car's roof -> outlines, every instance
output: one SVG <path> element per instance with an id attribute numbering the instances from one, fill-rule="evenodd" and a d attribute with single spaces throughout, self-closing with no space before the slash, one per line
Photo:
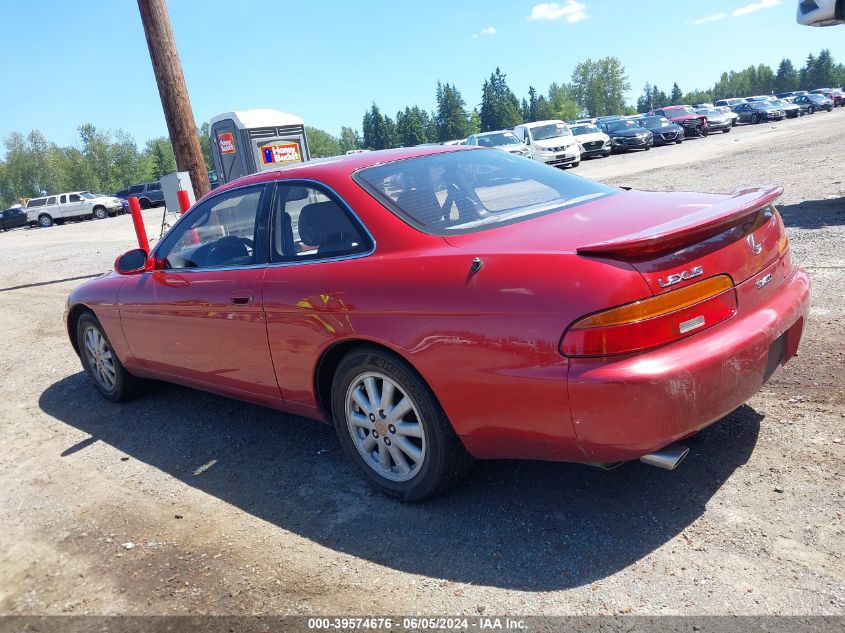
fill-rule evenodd
<path id="1" fill-rule="evenodd" d="M 471 137 L 474 137 L 491 136 L 489 135 L 508 133 L 508 132 L 513 133 L 512 130 L 496 130 L 492 131 L 482 132 L 471 135 Z"/>
<path id="2" fill-rule="evenodd" d="M 245 176 L 220 186 L 209 193 L 214 194 L 236 187 L 279 179 L 313 179 L 321 181 L 326 177 L 350 177 L 354 172 L 370 167 L 402 160 L 440 154 L 465 151 L 485 151 L 485 149 L 473 146 L 437 146 L 420 146 L 376 151 L 316 159 L 290 165 L 278 169 Z"/>
<path id="3" fill-rule="evenodd" d="M 544 120 L 531 122 L 522 124 L 515 127 L 524 127 L 531 128 L 545 125 L 566 123 L 559 119 L 555 119 L 553 120 Z"/>

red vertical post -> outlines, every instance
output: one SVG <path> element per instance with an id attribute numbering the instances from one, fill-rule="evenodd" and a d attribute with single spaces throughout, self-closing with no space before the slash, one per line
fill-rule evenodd
<path id="1" fill-rule="evenodd" d="M 144 225 L 139 202 L 137 197 L 129 197 L 128 200 L 139 247 L 149 254 L 150 248 L 146 232 Z"/>
<path id="2" fill-rule="evenodd" d="M 183 190 L 179 190 L 177 193 L 180 209 L 181 214 L 184 214 L 190 207 L 190 201 L 189 196 L 187 191 Z"/>

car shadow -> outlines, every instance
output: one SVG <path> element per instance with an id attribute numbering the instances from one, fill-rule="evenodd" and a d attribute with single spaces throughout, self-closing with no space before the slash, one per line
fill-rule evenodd
<path id="1" fill-rule="evenodd" d="M 845 225 L 845 196 L 835 198 L 816 200 L 808 200 L 797 204 L 787 205 L 777 207 L 787 227 L 814 229 L 823 228 L 829 226 Z"/>
<path id="2" fill-rule="evenodd" d="M 404 504 L 368 489 L 354 464 L 346 460 L 330 426 L 185 388 L 165 385 L 130 403 L 118 406 L 103 401 L 82 371 L 56 382 L 43 392 L 38 403 L 44 412 L 90 435 L 55 456 L 61 460 L 99 441 L 263 520 L 335 550 L 402 571 L 462 583 L 525 590 L 552 590 L 580 586 L 616 573 L 677 536 L 703 513 L 706 505 L 727 478 L 748 459 L 756 443 L 762 416 L 746 405 L 685 443 L 691 448 L 689 456 L 673 473 L 634 462 L 610 471 L 575 464 L 517 461 L 479 462 L 466 482 L 445 495 L 421 504 Z"/>

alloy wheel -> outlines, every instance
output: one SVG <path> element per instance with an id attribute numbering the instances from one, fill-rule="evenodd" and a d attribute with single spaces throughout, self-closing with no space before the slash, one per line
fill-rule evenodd
<path id="1" fill-rule="evenodd" d="M 84 328 L 83 336 L 86 360 L 94 378 L 105 390 L 110 391 L 115 387 L 117 376 L 113 353 L 107 341 L 100 331 L 91 324 Z"/>
<path id="2" fill-rule="evenodd" d="M 346 394 L 345 407 L 347 427 L 356 448 L 368 466 L 379 475 L 389 480 L 397 482 L 408 481 L 420 472 L 426 457 L 426 443 L 425 430 L 416 405 L 408 394 L 394 380 L 379 372 L 364 372 L 352 380 Z"/>

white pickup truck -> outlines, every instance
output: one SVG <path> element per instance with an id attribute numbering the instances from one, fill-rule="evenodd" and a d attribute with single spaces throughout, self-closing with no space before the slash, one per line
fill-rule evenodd
<path id="1" fill-rule="evenodd" d="M 45 227 L 63 223 L 67 219 L 75 219 L 92 218 L 101 219 L 118 214 L 122 208 L 122 204 L 118 198 L 110 196 L 97 195 L 84 191 L 78 191 L 29 199 L 26 206 L 27 218 L 30 225 L 38 225 Z"/>

